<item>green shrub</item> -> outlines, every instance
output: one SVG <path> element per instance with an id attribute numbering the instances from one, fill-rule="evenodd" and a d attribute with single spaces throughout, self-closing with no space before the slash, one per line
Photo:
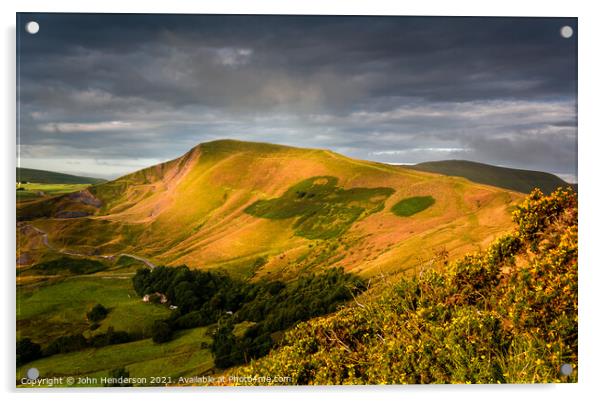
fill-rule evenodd
<path id="1" fill-rule="evenodd" d="M 17 367 L 28 362 L 41 358 L 42 356 L 41 348 L 39 344 L 35 343 L 29 338 L 24 338 L 16 341 L 16 361 Z"/>
<path id="2" fill-rule="evenodd" d="M 108 387 L 132 387 L 132 384 L 127 382 L 127 380 L 122 380 L 130 378 L 130 374 L 128 370 L 124 367 L 120 367 L 112 370 L 108 372 L 108 378 L 118 379 L 115 381 L 109 381 L 103 386 Z"/>
<path id="3" fill-rule="evenodd" d="M 88 311 L 86 315 L 89 321 L 94 322 L 99 322 L 105 318 L 108 314 L 109 311 L 102 305 L 101 304 L 97 304 L 89 311 Z"/>
<path id="4" fill-rule="evenodd" d="M 152 339 L 154 343 L 159 344 L 167 342 L 171 340 L 173 332 L 170 326 L 167 322 L 163 321 L 156 321 L 152 327 Z"/>
<path id="5" fill-rule="evenodd" d="M 115 331 L 113 327 L 114 326 L 110 326 L 105 333 L 101 333 L 93 336 L 89 341 L 90 346 L 98 348 L 110 345 L 126 343 L 140 339 L 141 336 L 137 335 L 132 335 L 125 331 Z"/>
<path id="6" fill-rule="evenodd" d="M 60 353 L 65 353 L 77 351 L 86 348 L 88 345 L 86 338 L 81 334 L 74 334 L 72 335 L 67 335 L 59 337 L 50 342 L 48 346 L 44 349 L 44 355 L 48 356 Z"/>

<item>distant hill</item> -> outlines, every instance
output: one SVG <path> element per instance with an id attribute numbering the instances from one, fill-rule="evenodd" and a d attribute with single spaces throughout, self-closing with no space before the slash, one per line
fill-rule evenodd
<path id="1" fill-rule="evenodd" d="M 409 168 L 422 171 L 452 176 L 463 177 L 471 181 L 484 184 L 512 190 L 524 193 L 530 193 L 534 188 L 538 188 L 547 194 L 553 192 L 556 188 L 570 186 L 574 189 L 578 188 L 576 184 L 570 184 L 552 174 L 544 172 L 509 168 L 495 166 L 482 163 L 460 160 L 447 160 L 421 163 L 411 166 L 402 166 L 405 168 Z"/>
<path id="2" fill-rule="evenodd" d="M 497 187 L 486 187 L 463 179 L 427 173 L 374 162 L 351 159 L 327 150 L 298 148 L 262 143 L 221 140 L 197 145 L 183 156 L 71 194 L 20 204 L 17 208 L 17 220 L 23 222 L 19 252 L 34 262 L 48 252 L 38 231 L 31 229 L 28 224 L 33 224 L 48 235 L 48 241 L 72 252 L 104 254 L 127 253 L 141 256 L 159 264 L 221 269 L 256 279 L 293 279 L 302 271 L 316 271 L 339 266 L 366 276 L 411 268 L 418 258 L 428 255 L 433 248 L 446 250 L 453 257 L 477 249 L 511 228 L 511 209 L 523 196 Z"/>
<path id="3" fill-rule="evenodd" d="M 103 179 L 79 176 L 43 170 L 17 167 L 16 173 L 17 181 L 20 182 L 29 182 L 53 184 L 97 184 L 107 182 Z"/>

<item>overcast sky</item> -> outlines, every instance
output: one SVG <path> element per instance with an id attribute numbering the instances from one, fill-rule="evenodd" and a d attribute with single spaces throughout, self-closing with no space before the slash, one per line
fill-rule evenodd
<path id="1" fill-rule="evenodd" d="M 18 15 L 20 166 L 110 178 L 180 156 L 198 143 L 225 138 L 270 142 L 305 147 L 327 148 L 352 157 L 391 163 L 412 163 L 435 160 L 464 159 L 511 167 L 548 171 L 574 182 L 577 174 L 577 20 L 569 18 L 457 18 L 141 15 L 49 14 L 22 14 Z M 32 19 L 40 23 L 40 31 L 34 35 L 26 33 L 23 25 Z M 573 36 L 565 39 L 559 31 L 564 26 L 572 26 Z"/>

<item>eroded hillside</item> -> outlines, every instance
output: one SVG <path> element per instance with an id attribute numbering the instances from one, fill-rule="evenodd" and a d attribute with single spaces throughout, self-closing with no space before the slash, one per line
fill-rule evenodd
<path id="1" fill-rule="evenodd" d="M 452 177 L 441 176 L 367 161 L 354 160 L 327 150 L 305 149 L 267 144 L 223 140 L 201 144 L 177 159 L 141 170 L 113 181 L 93 186 L 84 191 L 28 204 L 18 207 L 18 240 L 17 259 L 23 269 L 37 262 L 54 258 L 63 253 L 100 257 L 126 253 L 146 258 L 156 264 L 176 265 L 183 264 L 196 268 L 222 268 L 245 277 L 288 278 L 302 271 L 314 271 L 336 266 L 364 275 L 404 271 L 434 252 L 444 252 L 453 257 L 478 249 L 511 227 L 511 210 L 524 195 Z M 427 207 L 406 215 L 395 212 L 394 206 L 415 198 L 431 199 Z"/>

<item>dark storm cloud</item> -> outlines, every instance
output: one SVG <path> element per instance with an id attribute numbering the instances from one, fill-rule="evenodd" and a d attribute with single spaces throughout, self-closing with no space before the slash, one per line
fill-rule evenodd
<path id="1" fill-rule="evenodd" d="M 199 142 L 226 137 L 332 149 L 356 157 L 391 162 L 415 162 L 456 157 L 504 165 L 544 170 L 566 175 L 576 175 L 576 36 L 566 40 L 559 35 L 560 27 L 570 24 L 577 33 L 576 19 L 546 18 L 440 18 L 253 16 L 19 14 L 21 123 L 20 127 L 22 164 L 46 163 L 65 171 L 75 169 L 64 161 L 79 159 L 79 168 L 91 170 L 110 161 L 116 168 L 99 170 L 113 176 L 148 163 L 174 158 Z M 36 36 L 23 33 L 24 22 L 36 19 L 42 28 Z"/>

